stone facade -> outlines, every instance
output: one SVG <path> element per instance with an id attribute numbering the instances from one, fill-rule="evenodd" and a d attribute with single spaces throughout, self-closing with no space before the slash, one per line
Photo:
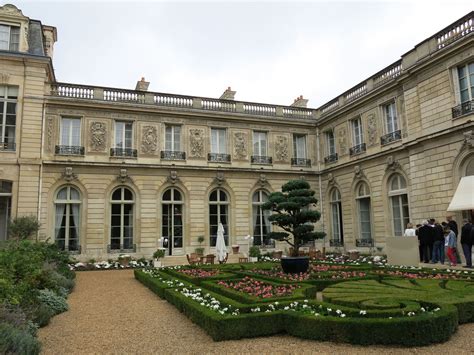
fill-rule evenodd
<path id="1" fill-rule="evenodd" d="M 248 246 L 247 234 L 257 237 L 255 219 L 256 191 L 275 192 L 289 179 L 305 178 L 319 195 L 322 220 L 316 227 L 328 233 L 326 240 L 315 242 L 318 247 L 383 249 L 386 237 L 398 234 L 406 221 L 417 223 L 426 218 L 444 219 L 448 205 L 460 178 L 474 171 L 473 117 L 474 105 L 461 102 L 459 87 L 459 68 L 474 63 L 473 32 L 459 32 L 447 42 L 442 32 L 426 40 L 395 63 L 318 109 L 308 109 L 304 99 L 291 106 L 254 104 L 230 99 L 224 100 L 60 83 L 56 81 L 51 63 L 56 30 L 43 25 L 44 44 L 32 43 L 24 33 L 18 51 L 0 54 L 2 67 L 0 87 L 19 87 L 16 103 L 16 147 L 0 151 L 0 180 L 12 183 L 10 193 L 2 197 L 10 206 L 3 212 L 0 202 L 0 230 L 2 213 L 7 217 L 31 214 L 39 217 L 41 224 L 39 238 L 55 240 L 63 228 L 70 228 L 65 247 L 78 253 L 80 258 L 107 258 L 121 252 L 149 257 L 170 232 L 168 252 L 177 256 L 192 252 L 199 246 L 198 236 L 206 237 L 202 247 L 211 252 L 214 214 L 226 222 L 228 243 Z M 18 9 L 6 5 L 0 8 L 0 23 L 17 24 L 22 33 L 38 23 L 25 17 Z M 265 150 L 255 151 L 255 132 L 263 133 Z M 443 30 L 448 32 L 473 17 L 472 13 Z M 296 137 L 302 137 L 305 146 L 295 150 Z M 333 132 L 333 149 L 326 138 L 328 130 Z M 266 241 L 268 249 L 286 247 Z M 77 246 L 73 240 L 71 234 L 77 233 Z M 458 221 L 463 217 L 460 211 L 456 216 Z"/>

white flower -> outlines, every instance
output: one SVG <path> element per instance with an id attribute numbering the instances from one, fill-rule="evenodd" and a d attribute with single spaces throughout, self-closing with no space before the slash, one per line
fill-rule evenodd
<path id="1" fill-rule="evenodd" d="M 337 315 L 338 314 L 341 314 L 342 312 L 342 311 L 338 309 L 339 310 L 336 310 Z"/>
<path id="2" fill-rule="evenodd" d="M 359 314 L 360 313 L 362 315 L 366 315 L 367 313 L 367 311 L 365 310 L 360 310 Z"/>
<path id="3" fill-rule="evenodd" d="M 346 317 L 346 314 L 341 314 L 340 317 Z"/>

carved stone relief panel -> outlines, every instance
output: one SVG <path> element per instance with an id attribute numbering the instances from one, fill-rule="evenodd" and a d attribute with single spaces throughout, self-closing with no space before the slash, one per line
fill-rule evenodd
<path id="1" fill-rule="evenodd" d="M 238 160 L 247 160 L 248 158 L 248 134 L 245 132 L 234 132 L 233 137 L 233 159 Z"/>
<path id="2" fill-rule="evenodd" d="M 204 143 L 204 130 L 202 129 L 198 129 L 194 128 L 196 129 L 190 129 L 189 132 L 189 157 L 194 158 L 204 158 L 205 154 Z"/>
<path id="3" fill-rule="evenodd" d="M 282 135 L 278 135 L 276 136 L 275 137 L 275 144 L 274 142 L 275 150 L 275 160 L 279 162 L 288 162 L 290 157 L 289 148 L 289 138 L 286 136 Z"/>
<path id="4" fill-rule="evenodd" d="M 97 121 L 90 121 L 89 126 L 89 151 L 96 152 L 107 152 L 107 125 L 105 122 Z"/>
<path id="5" fill-rule="evenodd" d="M 156 126 L 149 125 L 145 125 L 141 127 L 141 153 L 148 154 L 152 155 L 156 153 L 158 148 L 158 130 Z"/>
<path id="6" fill-rule="evenodd" d="M 368 115 L 367 121 L 368 145 L 371 146 L 375 145 L 378 143 L 377 138 L 378 140 L 377 127 L 377 120 L 375 114 L 374 115 L 373 113 Z"/>
<path id="7" fill-rule="evenodd" d="M 337 130 L 337 132 L 338 150 L 340 155 L 342 156 L 347 154 L 347 148 L 348 150 L 347 141 L 347 132 L 345 127 L 342 127 Z"/>
<path id="8" fill-rule="evenodd" d="M 47 116 L 46 129 L 46 150 L 49 154 L 54 152 L 55 138 L 54 131 L 55 133 L 55 117 L 53 116 Z"/>

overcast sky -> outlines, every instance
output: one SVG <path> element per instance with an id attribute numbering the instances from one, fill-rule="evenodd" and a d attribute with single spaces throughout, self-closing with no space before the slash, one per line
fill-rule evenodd
<path id="1" fill-rule="evenodd" d="M 303 2 L 239 1 L 234 2 L 162 1 L 129 2 L 67 1 L 43 2 L 45 1 L 12 1 L 27 16 L 57 28 L 58 34 L 53 63 L 58 81 L 133 89 L 138 79 L 143 76 L 151 82 L 149 90 L 187 95 L 219 97 L 228 86 L 237 91 L 236 100 L 284 104 L 290 104 L 299 94 L 309 99 L 309 107 L 318 107 L 395 61 L 417 44 L 474 9 L 472 1 L 333 2 L 307 1 Z"/>

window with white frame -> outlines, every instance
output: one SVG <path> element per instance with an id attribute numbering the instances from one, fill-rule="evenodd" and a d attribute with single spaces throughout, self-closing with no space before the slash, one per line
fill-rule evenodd
<path id="1" fill-rule="evenodd" d="M 0 149 L 7 150 L 15 150 L 15 141 L 16 121 L 17 109 L 18 91 L 18 87 L 10 86 L 0 86 L 0 111 L 2 116 L 1 119 L 1 136 Z"/>
<path id="2" fill-rule="evenodd" d="M 111 227 L 110 236 L 110 250 L 116 250 L 126 249 L 130 250 L 133 249 L 133 236 L 134 196 L 131 190 L 126 187 L 119 187 L 112 193 L 111 200 L 111 218 L 110 229 Z"/>
<path id="3" fill-rule="evenodd" d="M 334 131 L 332 130 L 330 130 L 325 132 L 327 148 L 328 155 L 331 156 L 335 154 L 336 154 L 336 149 L 335 142 Z"/>
<path id="4" fill-rule="evenodd" d="M 409 208 L 407 191 L 406 180 L 399 174 L 394 174 L 389 181 L 389 197 L 391 206 L 392 214 L 392 220 L 394 232 L 394 236 L 403 236 L 404 229 L 409 221 Z"/>
<path id="5" fill-rule="evenodd" d="M 383 109 L 385 121 L 385 129 L 387 134 L 389 134 L 395 132 L 399 130 L 398 120 L 397 116 L 396 105 L 394 101 L 383 106 Z"/>
<path id="6" fill-rule="evenodd" d="M 209 216 L 210 238 L 210 246 L 215 248 L 217 239 L 217 234 L 219 223 L 222 223 L 224 230 L 224 237 L 226 245 L 228 245 L 229 233 L 229 199 L 227 193 L 222 189 L 217 189 L 210 193 L 209 200 Z"/>
<path id="7" fill-rule="evenodd" d="M 301 159 L 306 159 L 306 135 L 302 134 L 294 134 L 293 137 L 293 146 L 294 158 Z"/>
<path id="8" fill-rule="evenodd" d="M 458 67 L 459 86 L 461 103 L 464 103 L 469 101 L 474 100 L 474 62 L 471 63 Z"/>
<path id="9" fill-rule="evenodd" d="M 169 188 L 164 193 L 162 199 L 162 237 L 164 238 L 163 247 L 168 249 L 169 255 L 173 255 L 175 249 L 179 249 L 183 248 L 183 209 L 184 201 L 181 192 L 175 188 Z"/>
<path id="10" fill-rule="evenodd" d="M 19 51 L 20 33 L 20 27 L 16 26 L 12 26 L 3 24 L 0 24 L 0 50 Z"/>
<path id="11" fill-rule="evenodd" d="M 334 188 L 331 193 L 330 198 L 331 220 L 332 236 L 331 240 L 333 245 L 343 245 L 343 237 L 342 214 L 342 206 L 341 195 L 338 189 Z"/>
<path id="12" fill-rule="evenodd" d="M 133 143 L 133 123 L 125 121 L 115 121 L 115 148 L 122 149 L 132 149 Z"/>
<path id="13" fill-rule="evenodd" d="M 79 118 L 62 117 L 61 122 L 61 126 L 60 131 L 61 129 L 60 140 L 60 145 L 65 146 L 81 146 L 80 139 L 81 119 Z"/>
<path id="14" fill-rule="evenodd" d="M 364 242 L 368 243 L 372 241 L 371 223 L 371 202 L 370 193 L 368 185 L 364 181 L 358 185 L 356 198 L 357 206 L 359 221 L 359 239 Z"/>
<path id="15" fill-rule="evenodd" d="M 260 156 L 267 156 L 267 132 L 255 131 L 253 133 L 253 155 Z"/>
<path id="16" fill-rule="evenodd" d="M 361 118 L 360 117 L 353 119 L 351 122 L 352 126 L 353 140 L 354 146 L 358 146 L 362 144 L 363 142 L 363 135 Z"/>
<path id="17" fill-rule="evenodd" d="M 226 154 L 227 152 L 226 131 L 226 129 L 218 128 L 212 128 L 211 131 L 211 153 L 222 154 Z"/>
<path id="18" fill-rule="evenodd" d="M 168 151 L 172 151 L 176 152 L 181 151 L 181 146 L 180 142 L 181 138 L 181 126 L 177 125 L 167 125 L 165 131 L 165 150 Z"/>
<path id="19" fill-rule="evenodd" d="M 54 202 L 55 206 L 55 229 L 54 234 L 55 238 L 55 242 L 61 250 L 74 251 L 80 251 L 80 245 L 79 241 L 80 231 L 80 213 L 81 199 L 79 191 L 75 188 L 71 186 L 65 186 L 60 189 L 57 194 Z"/>
<path id="20" fill-rule="evenodd" d="M 263 204 L 268 201 L 268 194 L 264 191 L 260 190 L 255 192 L 252 199 L 253 223 L 253 244 L 260 246 L 274 246 L 274 240 L 268 237 L 268 235 L 271 231 L 271 224 L 269 220 L 269 217 L 271 213 L 269 210 L 263 210 L 262 207 Z"/>

